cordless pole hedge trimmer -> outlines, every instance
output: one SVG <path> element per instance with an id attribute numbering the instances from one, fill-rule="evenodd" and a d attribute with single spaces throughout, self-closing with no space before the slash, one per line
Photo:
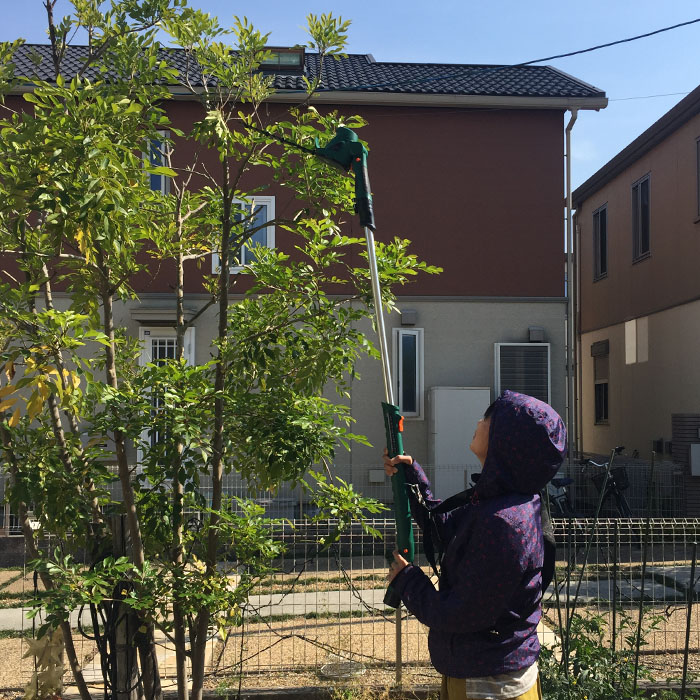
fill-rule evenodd
<path id="1" fill-rule="evenodd" d="M 382 404 L 388 453 L 390 457 L 403 454 L 402 432 L 403 428 L 403 418 L 394 402 L 393 389 L 391 381 L 389 353 L 387 344 L 373 232 L 375 228 L 373 208 L 367 168 L 367 150 L 352 130 L 346 127 L 339 127 L 335 135 L 324 147 L 320 147 L 317 140 L 315 148 L 307 147 L 249 124 L 248 127 L 305 152 L 312 154 L 345 173 L 352 168 L 355 181 L 355 208 L 365 232 L 371 281 L 385 390 L 385 400 Z M 396 527 L 396 549 L 408 561 L 413 563 L 415 552 L 410 506 L 407 493 L 403 465 L 399 463 L 395 474 L 391 477 Z M 384 599 L 385 604 L 398 609 L 402 601 L 390 584 Z M 397 644 L 397 679 L 400 678 L 400 665 L 398 655 L 401 646 Z M 393 561 L 392 553 L 387 551 L 387 560 Z M 397 636 L 401 626 L 397 625 Z"/>
<path id="2" fill-rule="evenodd" d="M 403 454 L 402 432 L 403 428 L 403 418 L 394 402 L 390 371 L 390 363 L 384 322 L 382 300 L 376 258 L 374 238 L 375 223 L 367 167 L 367 150 L 352 130 L 341 126 L 331 141 L 323 148 L 316 147 L 315 155 L 346 172 L 352 167 L 355 179 L 355 208 L 365 232 L 371 280 L 385 391 L 385 400 L 382 404 L 389 457 Z M 396 525 L 396 546 L 399 553 L 409 562 L 413 562 L 415 553 L 410 506 L 407 493 L 403 465 L 399 463 L 395 474 L 391 477 Z M 383 602 L 394 608 L 400 607 L 401 599 L 390 584 Z M 393 556 L 387 551 L 387 559 L 393 561 Z"/>

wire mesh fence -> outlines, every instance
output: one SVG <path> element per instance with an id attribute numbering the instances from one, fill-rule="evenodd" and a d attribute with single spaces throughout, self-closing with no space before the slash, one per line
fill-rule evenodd
<path id="1" fill-rule="evenodd" d="M 318 540 L 336 527 L 335 521 L 313 521 L 314 510 L 307 491 L 289 488 L 275 493 L 246 493 L 240 482 L 231 477 L 224 488 L 230 496 L 251 496 L 266 508 L 268 516 L 284 518 L 273 526 L 273 536 L 285 544 L 284 556 L 273 562 L 275 573 L 260 582 L 252 592 L 241 624 L 223 635 L 212 629 L 206 660 L 210 684 L 281 685 L 301 676 L 307 683 L 320 678 L 338 679 L 356 675 L 393 682 L 399 663 L 407 682 L 423 682 L 436 676 L 430 666 L 426 629 L 403 609 L 397 634 L 396 612 L 383 604 L 387 565 L 385 556 L 393 538 L 394 523 L 391 517 L 369 521 L 385 538 L 374 539 L 355 524 L 330 549 L 319 553 Z M 598 616 L 605 621 L 604 643 L 612 644 L 619 630 L 634 631 L 641 614 L 644 642 L 641 649 L 647 664 L 663 678 L 667 668 L 678 667 L 688 645 L 691 669 L 700 673 L 700 615 L 695 604 L 696 584 L 690 580 L 695 544 L 700 536 L 700 520 L 677 517 L 656 517 L 656 511 L 682 511 L 682 498 L 673 469 L 655 471 L 651 517 L 598 519 L 575 517 L 553 520 L 558 547 L 555 580 L 543 597 L 543 638 L 550 644 L 557 640 L 572 611 L 585 616 Z M 4 659 L 17 659 L 11 666 L 20 679 L 10 684 L 0 672 L 0 687 L 18 687 L 26 683 L 32 671 L 30 661 L 20 660 L 35 629 L 24 613 L 37 584 L 23 561 L 21 569 L 0 571 L 0 629 L 18 633 L 15 638 L 0 639 L 0 653 Z M 79 610 L 72 616 L 80 658 L 89 681 L 98 689 L 102 681 L 99 656 L 93 643 L 77 630 Z M 159 664 L 166 687 L 175 680 L 175 652 L 165 635 L 157 636 Z M 648 474 L 643 465 L 629 476 L 630 501 L 638 513 Z M 584 479 L 571 485 L 574 499 L 577 487 L 589 491 L 592 504 L 596 487 Z M 415 529 L 419 565 L 430 572 L 421 547 L 421 532 Z M 388 502 L 390 498 L 388 483 L 377 483 L 375 495 Z M 92 624 L 84 612 L 85 632 Z M 231 585 L 236 586 L 236 573 L 231 573 Z"/>

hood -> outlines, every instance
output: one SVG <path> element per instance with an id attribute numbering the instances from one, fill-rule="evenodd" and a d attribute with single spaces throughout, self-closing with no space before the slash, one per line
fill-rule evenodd
<path id="1" fill-rule="evenodd" d="M 496 401 L 490 419 L 488 451 L 482 472 L 475 489 L 479 497 L 488 498 L 504 493 L 514 492 L 528 494 L 538 493 L 557 472 L 567 452 L 567 432 L 564 423 L 556 411 L 546 403 L 527 395 L 505 390 Z"/>

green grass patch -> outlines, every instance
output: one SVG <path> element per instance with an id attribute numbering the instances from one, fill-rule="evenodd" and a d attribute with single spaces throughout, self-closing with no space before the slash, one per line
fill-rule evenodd
<path id="1" fill-rule="evenodd" d="M 348 581 L 347 577 L 341 576 L 326 577 L 310 576 L 312 577 L 301 578 L 297 580 L 291 579 L 278 579 L 270 578 L 256 584 L 253 591 L 263 591 L 276 590 L 277 592 L 291 590 L 299 590 L 317 585 L 331 584 L 336 585 L 347 585 Z M 381 583 L 381 587 L 386 586 L 386 576 L 377 574 L 364 574 L 366 575 L 353 576 L 349 577 L 353 584 L 360 582 L 370 582 Z"/>
<path id="2" fill-rule="evenodd" d="M 302 615 L 286 614 L 280 614 L 265 616 L 256 615 L 246 618 L 246 624 L 255 623 L 265 623 L 284 622 L 296 619 L 318 620 L 331 619 L 366 618 L 374 618 L 383 615 L 381 614 L 394 616 L 395 610 L 391 608 L 387 608 L 373 612 L 363 610 L 352 610 L 337 612 L 326 611 L 324 612 L 310 612 Z"/>
<path id="3" fill-rule="evenodd" d="M 0 601 L 4 600 L 19 599 L 31 599 L 32 595 L 28 592 L 18 591 L 20 592 L 4 592 L 0 591 Z"/>
<path id="4" fill-rule="evenodd" d="M 23 630 L 0 630 L 0 639 L 28 638 L 32 638 L 32 631 L 27 629 Z"/>

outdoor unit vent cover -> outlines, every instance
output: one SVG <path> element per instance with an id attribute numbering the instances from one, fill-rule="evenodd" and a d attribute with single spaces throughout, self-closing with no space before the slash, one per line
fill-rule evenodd
<path id="1" fill-rule="evenodd" d="M 495 343 L 495 383 L 496 395 L 507 389 L 532 396 L 551 404 L 550 369 L 550 344 L 546 343 L 533 344 L 529 343 Z"/>

